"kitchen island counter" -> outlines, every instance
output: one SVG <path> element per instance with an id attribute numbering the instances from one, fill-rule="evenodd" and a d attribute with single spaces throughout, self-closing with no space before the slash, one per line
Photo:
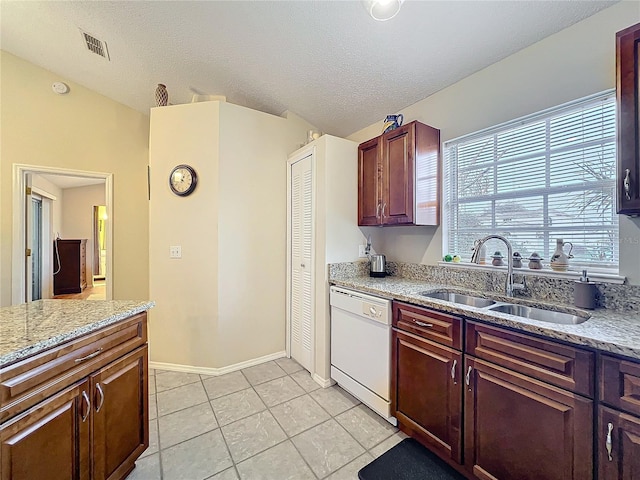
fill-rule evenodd
<path id="1" fill-rule="evenodd" d="M 430 283 L 426 281 L 396 277 L 374 278 L 366 276 L 356 276 L 345 278 L 336 278 L 329 280 L 332 284 L 392 299 L 432 308 L 497 325 L 504 326 L 603 351 L 640 359 L 640 312 L 633 310 L 620 310 L 598 309 L 591 311 L 583 310 L 566 306 L 515 298 L 443 284 Z M 438 290 L 453 291 L 475 296 L 489 298 L 501 302 L 520 304 L 547 309 L 556 309 L 564 312 L 590 316 L 584 323 L 573 325 L 551 323 L 524 318 L 480 308 L 425 297 L 421 292 L 432 292 Z"/>
<path id="2" fill-rule="evenodd" d="M 156 304 L 151 301 L 125 301 L 121 300 L 105 301 L 81 300 L 39 300 L 30 303 L 0 308 L 0 368 L 8 365 L 105 327 L 131 316 L 149 309 Z"/>

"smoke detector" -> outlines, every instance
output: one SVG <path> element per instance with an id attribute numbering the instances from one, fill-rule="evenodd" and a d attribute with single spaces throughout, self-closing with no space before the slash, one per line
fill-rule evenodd
<path id="1" fill-rule="evenodd" d="M 54 82 L 52 85 L 52 89 L 54 93 L 62 95 L 68 93 L 70 89 L 68 85 L 62 82 Z"/>
<path id="2" fill-rule="evenodd" d="M 104 58 L 110 62 L 110 58 L 106 42 L 101 40 L 89 33 L 79 29 L 82 36 L 85 47 L 91 52 Z"/>

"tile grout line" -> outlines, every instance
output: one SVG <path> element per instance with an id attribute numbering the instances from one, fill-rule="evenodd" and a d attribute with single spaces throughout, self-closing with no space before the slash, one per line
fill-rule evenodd
<path id="1" fill-rule="evenodd" d="M 366 447 L 354 437 L 336 418 L 364 404 L 360 402 L 335 415 L 332 414 L 324 407 L 310 394 L 323 388 L 320 386 L 308 392 L 292 375 L 305 370 L 303 368 L 290 373 L 288 372 L 274 361 L 274 362 L 284 373 L 284 375 L 253 385 L 242 370 L 238 370 L 242 376 L 248 383 L 249 387 L 214 398 L 209 398 L 209 394 L 204 384 L 204 380 L 202 375 L 198 374 L 199 380 L 162 391 L 164 392 L 200 382 L 207 398 L 207 401 L 171 412 L 161 416 L 159 414 L 158 396 L 157 385 L 156 377 L 158 370 L 155 370 L 154 379 L 156 383 L 155 395 L 156 403 L 156 418 L 154 419 L 157 423 L 158 429 L 158 446 L 159 462 L 161 479 L 164 478 L 161 441 L 159 424 L 160 418 L 191 408 L 208 403 L 212 411 L 217 427 L 190 438 L 166 448 L 171 448 L 198 437 L 219 429 L 232 464 L 233 465 L 205 478 L 210 479 L 219 474 L 226 471 L 233 467 L 237 476 L 241 479 L 237 464 L 245 462 L 258 455 L 289 441 L 293 446 L 296 452 L 307 466 L 316 479 L 320 478 L 313 469 L 299 450 L 292 439 L 318 426 L 333 420 L 339 425 L 341 429 L 347 433 L 348 437 L 353 439 L 365 451 L 355 458 L 321 478 L 326 479 L 366 453 L 375 458 L 371 450 L 377 447 L 398 433 L 396 431 L 392 432 L 382 440 L 374 445 L 370 449 Z M 229 425 L 265 411 L 274 419 L 276 424 L 285 435 L 284 439 L 260 451 L 255 453 L 239 462 L 236 462 L 231 453 L 229 445 L 222 429 Z M 320 409 L 328 415 L 328 419 L 318 424 L 301 431 L 292 436 L 283 428 L 283 426 L 273 413 L 272 409 L 297 399 L 304 397 L 306 394 Z M 235 420 L 226 425 L 222 426 L 219 421 L 213 405 L 213 401 L 251 388 L 266 409 L 260 411 Z M 288 376 L 304 392 L 286 400 L 270 406 L 266 404 L 264 400 L 255 388 L 259 386 Z"/>
<path id="2" fill-rule="evenodd" d="M 276 422 L 280 427 L 285 434 L 286 438 L 285 441 L 289 441 L 292 445 L 294 449 L 309 469 L 309 470 L 316 479 L 320 478 L 315 472 L 311 466 L 293 441 L 293 437 L 289 435 L 277 418 L 272 412 L 270 407 L 267 407 L 270 413 Z M 308 392 L 304 391 L 304 388 L 297 383 L 293 377 L 291 377 L 291 374 L 286 374 L 306 393 L 293 399 L 300 398 L 305 395 L 309 395 L 310 399 L 311 397 Z M 315 427 L 315 425 L 295 435 L 296 436 Z M 280 405 L 284 404 L 291 399 L 281 403 L 274 405 L 274 407 Z"/>
<path id="3" fill-rule="evenodd" d="M 157 393 L 157 381 L 156 376 L 157 372 L 154 368 L 154 373 L 153 377 L 154 381 L 154 391 L 155 399 L 156 417 L 155 419 L 156 423 L 156 427 L 158 454 L 158 461 L 160 473 L 160 480 L 163 480 L 164 476 L 162 459 L 160 434 L 159 415 L 159 411 Z"/>
<path id="4" fill-rule="evenodd" d="M 236 462 L 231 453 L 231 448 L 229 448 L 229 444 L 227 442 L 227 438 L 222 430 L 222 426 L 218 420 L 215 408 L 213 408 L 213 404 L 211 399 L 209 399 L 209 404 L 210 406 L 219 428 L 220 428 L 220 434 L 224 443 L 225 447 L 227 447 L 227 451 L 231 460 L 231 465 L 236 473 L 236 477 L 241 478 L 240 474 L 240 470 L 238 470 L 238 466 Z M 199 380 L 202 380 L 202 387 L 207 395 L 207 399 L 209 397 L 209 393 L 204 385 L 204 381 L 201 376 Z M 242 374 L 242 370 L 239 370 L 243 378 L 249 383 L 249 380 L 243 372 Z"/>

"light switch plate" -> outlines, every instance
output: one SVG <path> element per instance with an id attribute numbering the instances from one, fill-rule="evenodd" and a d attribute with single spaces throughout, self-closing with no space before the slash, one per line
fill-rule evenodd
<path id="1" fill-rule="evenodd" d="M 170 246 L 170 258 L 181 258 L 181 246 Z"/>

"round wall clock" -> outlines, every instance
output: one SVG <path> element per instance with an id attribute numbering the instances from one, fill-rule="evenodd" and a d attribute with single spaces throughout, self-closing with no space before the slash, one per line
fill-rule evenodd
<path id="1" fill-rule="evenodd" d="M 171 172 L 169 179 L 169 185 L 173 193 L 179 196 L 186 196 L 191 194 L 195 190 L 197 183 L 197 175 L 194 169 L 188 165 L 183 164 L 175 167 Z"/>

